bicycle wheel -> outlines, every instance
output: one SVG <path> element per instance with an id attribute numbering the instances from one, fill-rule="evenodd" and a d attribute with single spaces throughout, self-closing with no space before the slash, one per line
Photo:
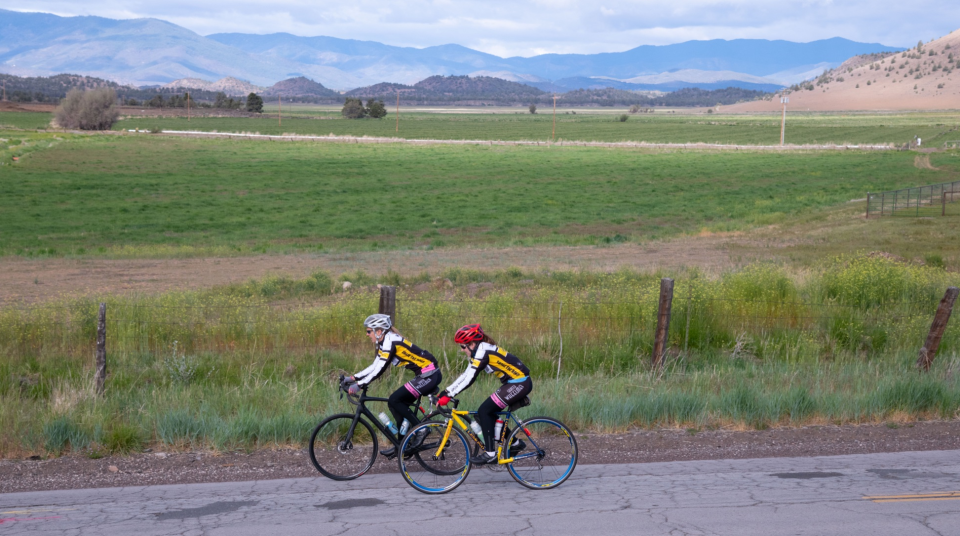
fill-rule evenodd
<path id="1" fill-rule="evenodd" d="M 311 461 L 319 472 L 329 478 L 336 480 L 351 480 L 363 475 L 371 468 L 375 460 L 378 444 L 376 433 L 369 423 L 362 418 L 359 419 L 350 438 L 346 437 L 355 416 L 354 414 L 336 414 L 322 421 L 313 431 L 310 439 L 309 450 Z"/>
<path id="2" fill-rule="evenodd" d="M 402 452 L 409 450 L 409 443 L 417 431 L 428 430 L 428 434 L 421 445 L 414 450 L 413 456 L 398 456 L 399 468 L 405 480 L 416 490 L 429 494 L 441 494 L 453 490 L 465 480 L 470 470 L 470 450 L 466 439 L 460 430 L 453 428 L 440 456 L 436 456 L 448 424 L 441 422 L 427 421 L 412 429 L 404 439 L 400 447 Z"/>
<path id="3" fill-rule="evenodd" d="M 442 435 L 438 436 L 432 432 L 424 441 L 420 448 L 414 449 L 413 455 L 425 470 L 440 475 L 451 475 L 459 473 L 462 468 L 452 466 L 445 461 L 445 454 L 441 454 L 441 460 L 438 461 L 433 459 L 433 453 L 437 450 Z M 480 444 L 468 434 L 460 430 L 463 434 L 470 449 L 470 457 L 476 456 L 481 450 Z M 432 421 L 430 422 L 436 422 L 445 427 L 446 422 Z M 451 440 L 448 439 L 447 446 L 451 445 Z"/>
<path id="4" fill-rule="evenodd" d="M 532 489 L 546 489 L 556 487 L 565 481 L 572 473 L 578 461 L 578 448 L 574 435 L 565 425 L 554 419 L 545 417 L 535 417 L 522 422 L 522 426 L 514 430 L 507 439 L 507 445 L 512 445 L 515 439 L 524 442 L 523 449 L 514 453 L 514 461 L 507 465 L 511 475 L 519 484 Z"/>

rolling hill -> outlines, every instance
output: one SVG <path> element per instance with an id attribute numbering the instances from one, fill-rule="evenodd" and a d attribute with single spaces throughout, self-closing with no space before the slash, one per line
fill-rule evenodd
<path id="1" fill-rule="evenodd" d="M 820 111 L 865 110 L 921 110 L 960 109 L 960 29 L 948 35 L 903 52 L 863 55 L 852 57 L 839 66 L 814 79 L 794 86 L 786 92 L 790 100 L 787 110 Z M 779 99 L 733 105 L 726 111 L 772 111 L 781 109 Z"/>

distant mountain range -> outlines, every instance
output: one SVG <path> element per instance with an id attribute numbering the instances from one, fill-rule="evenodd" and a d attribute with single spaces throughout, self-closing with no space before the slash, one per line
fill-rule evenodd
<path id="1" fill-rule="evenodd" d="M 397 47 L 374 42 L 322 37 L 303 37 L 282 33 L 263 35 L 227 33 L 202 36 L 176 25 L 156 19 L 116 20 L 98 17 L 61 17 L 49 14 L 0 10 L 0 72 L 22 76 L 45 76 L 68 72 L 93 76 L 133 85 L 163 85 L 182 78 L 213 80 L 231 77 L 265 87 L 290 78 L 307 77 L 330 89 L 348 90 L 383 82 L 409 85 L 436 75 L 491 76 L 551 91 L 612 87 L 616 89 L 671 91 L 686 87 L 713 89 L 730 86 L 767 91 L 809 79 L 857 54 L 902 50 L 873 43 L 861 43 L 839 38 L 803 43 L 751 39 L 695 41 L 663 46 L 642 46 L 623 52 L 592 54 L 548 54 L 531 57 L 502 58 L 453 44 L 423 48 Z"/>

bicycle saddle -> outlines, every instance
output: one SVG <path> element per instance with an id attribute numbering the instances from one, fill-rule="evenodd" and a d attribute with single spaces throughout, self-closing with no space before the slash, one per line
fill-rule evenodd
<path id="1" fill-rule="evenodd" d="M 523 399 L 512 404 L 508 408 L 511 413 L 519 409 L 530 405 L 531 403 L 529 397 L 525 396 Z"/>

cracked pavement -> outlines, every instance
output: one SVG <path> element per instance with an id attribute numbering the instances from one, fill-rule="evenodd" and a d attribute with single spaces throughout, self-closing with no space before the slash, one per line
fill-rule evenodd
<path id="1" fill-rule="evenodd" d="M 397 473 L 366 475 L 354 481 L 336 482 L 322 477 L 227 483 L 169 485 L 0 494 L 0 530 L 1 534 L 114 535 L 250 535 L 271 534 L 325 536 L 342 535 L 552 534 L 774 535 L 868 534 L 872 536 L 960 535 L 960 493 L 948 494 L 960 490 L 960 450 L 847 455 L 809 458 L 775 458 L 578 466 L 572 478 L 555 490 L 535 491 L 522 488 L 505 473 L 474 469 L 464 484 L 449 494 L 431 497 L 412 490 Z"/>

